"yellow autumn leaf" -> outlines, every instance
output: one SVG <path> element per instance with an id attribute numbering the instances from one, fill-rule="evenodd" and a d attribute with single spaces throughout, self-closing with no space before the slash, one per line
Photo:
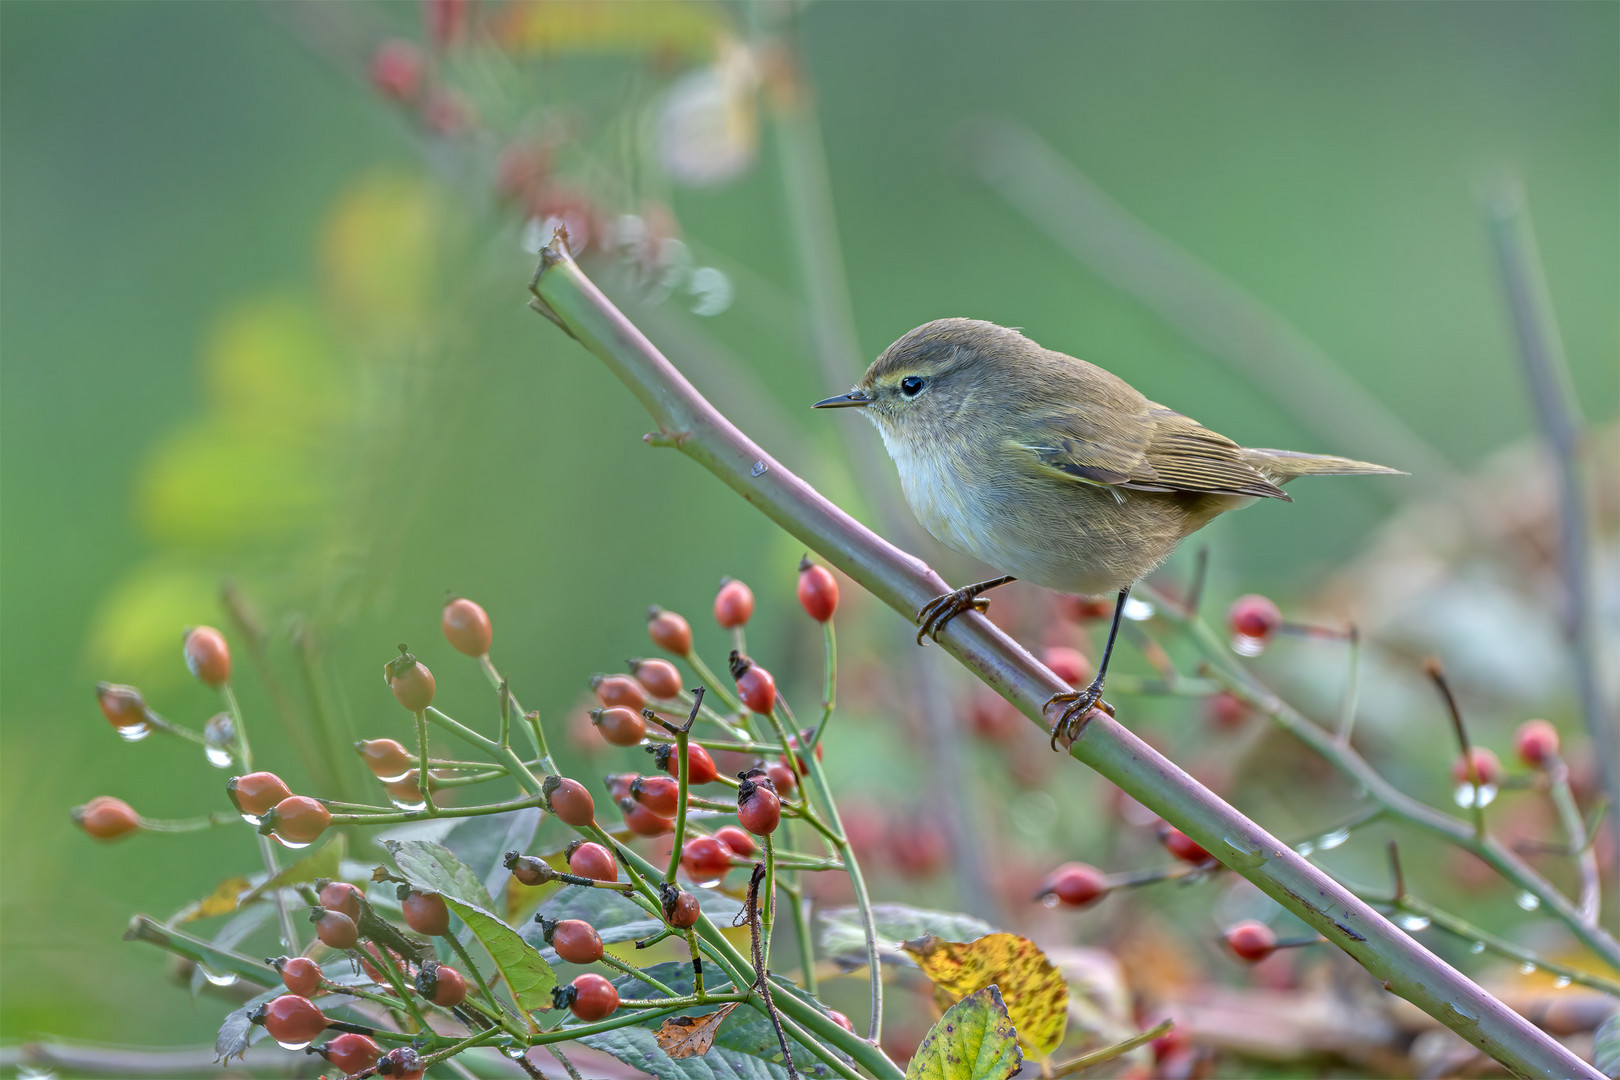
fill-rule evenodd
<path id="1" fill-rule="evenodd" d="M 177 921 L 182 923 L 194 921 L 232 912 L 238 908 L 241 897 L 252 890 L 252 882 L 242 877 L 232 877 L 220 883 L 214 891 L 185 910 Z"/>
<path id="2" fill-rule="evenodd" d="M 903 945 L 949 1005 L 989 985 L 998 986 L 1021 1042 L 1038 1058 L 1051 1054 L 1062 1041 L 1066 1024 L 1069 989 L 1057 970 L 1033 941 L 1013 934 L 993 933 L 965 943 L 947 941 L 929 934 Z"/>
<path id="3" fill-rule="evenodd" d="M 654 50 L 703 55 L 730 25 L 724 10 L 715 4 L 644 0 L 604 4 L 596 0 L 532 0 L 508 6 L 492 26 L 496 40 L 508 50 L 519 53 L 637 52 Z"/>

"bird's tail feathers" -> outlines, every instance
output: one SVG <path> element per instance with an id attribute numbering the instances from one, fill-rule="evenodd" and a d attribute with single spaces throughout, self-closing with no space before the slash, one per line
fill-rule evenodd
<path id="1" fill-rule="evenodd" d="M 1274 482 L 1279 484 L 1300 476 L 1347 475 L 1409 475 L 1402 471 L 1381 465 L 1340 457 L 1266 448 L 1245 448 L 1243 452 L 1249 464 L 1264 473 Z"/>

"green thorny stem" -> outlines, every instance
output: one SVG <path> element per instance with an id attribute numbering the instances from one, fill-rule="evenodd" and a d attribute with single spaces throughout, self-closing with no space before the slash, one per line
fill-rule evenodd
<path id="1" fill-rule="evenodd" d="M 1385 985 L 1521 1076 L 1598 1077 L 1589 1065 L 1418 943 L 1343 885 L 1236 810 L 1109 716 L 1092 719 L 1069 752 L 1178 828 L 1346 952 Z M 560 229 L 544 252 L 532 283 L 533 307 L 603 361 L 652 415 L 660 430 L 652 442 L 678 449 L 709 470 L 797 539 L 907 618 L 950 587 L 921 561 L 889 544 L 817 493 L 714 409 L 581 270 L 568 251 L 566 233 Z M 954 620 L 939 638 L 944 649 L 1043 728 L 1051 726 L 1043 706 L 1067 685 L 979 613 L 969 613 Z M 1490 862 L 1555 891 L 1512 854 L 1495 844 Z M 1601 930 L 1588 927 L 1581 939 L 1608 957 L 1620 950 Z M 1423 807 L 1426 813 L 1458 826 L 1473 840 L 1467 827 Z M 1332 750 L 1333 736 L 1309 724 Z"/>
<path id="2" fill-rule="evenodd" d="M 690 762 L 688 757 L 689 733 L 702 708 L 702 701 L 705 691 L 703 687 L 697 687 L 693 693 L 694 700 L 688 717 L 684 724 L 674 729 L 677 760 L 678 802 L 671 855 L 664 878 L 665 883 L 673 884 L 680 863 L 687 825 Z"/>

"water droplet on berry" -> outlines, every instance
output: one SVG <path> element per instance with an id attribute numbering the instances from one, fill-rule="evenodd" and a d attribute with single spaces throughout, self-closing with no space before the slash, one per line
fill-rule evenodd
<path id="1" fill-rule="evenodd" d="M 1040 902 L 1044 907 L 1051 908 L 1057 907 L 1060 901 L 1058 897 L 1054 894 L 1048 894 L 1040 897 Z"/>
<path id="2" fill-rule="evenodd" d="M 134 742 L 142 740 L 151 734 L 152 729 L 150 725 L 143 720 L 137 723 L 116 728 L 118 734 L 125 742 Z"/>
<path id="3" fill-rule="evenodd" d="M 313 1040 L 307 1040 L 300 1042 L 288 1042 L 277 1039 L 276 1042 L 284 1049 L 291 1051 L 301 1051 L 310 1045 Z"/>
<path id="4" fill-rule="evenodd" d="M 1469 950 L 1471 954 L 1478 955 L 1483 953 L 1486 949 L 1485 943 L 1481 941 L 1474 941 L 1471 945 Z"/>
<path id="5" fill-rule="evenodd" d="M 275 839 L 283 846 L 289 849 L 295 850 L 310 847 L 312 842 L 308 841 L 304 842 L 297 842 L 286 839 L 278 834 L 272 833 Z M 301 1049 L 301 1047 L 291 1048 L 294 1049 Z"/>
<path id="6" fill-rule="evenodd" d="M 378 777 L 379 781 L 385 784 L 394 783 L 401 781 L 411 774 L 411 770 L 407 769 L 397 775 L 381 776 Z"/>
<path id="7" fill-rule="evenodd" d="M 425 809 L 427 803 L 419 798 L 415 800 L 408 800 L 390 795 L 390 802 L 397 808 L 406 812 L 416 812 Z"/>
<path id="8" fill-rule="evenodd" d="M 1410 933 L 1422 931 L 1431 925 L 1431 919 L 1425 916 L 1412 914 L 1399 916 L 1396 922 L 1404 929 Z"/>
<path id="9" fill-rule="evenodd" d="M 1525 961 L 1520 964 L 1518 969 L 1520 974 L 1527 975 L 1533 974 L 1537 970 L 1537 966 L 1534 962 Z"/>
<path id="10" fill-rule="evenodd" d="M 1527 891 L 1522 891 L 1516 896 L 1515 901 L 1522 910 L 1529 911 L 1537 910 L 1541 904 L 1540 899 L 1532 893 Z"/>
<path id="11" fill-rule="evenodd" d="M 1317 846 L 1314 841 L 1305 841 L 1295 846 L 1295 851 L 1303 857 L 1308 858 L 1316 852 Z"/>
<path id="12" fill-rule="evenodd" d="M 1560 976 L 1556 978 L 1553 983 L 1554 988 L 1559 989 L 1566 988 L 1571 985 L 1572 980 L 1567 976 Z"/>
<path id="13" fill-rule="evenodd" d="M 1483 808 L 1493 802 L 1499 789 L 1494 785 L 1488 784 L 1480 784 L 1477 789 L 1472 784 L 1464 783 L 1458 786 L 1454 794 L 1454 800 L 1458 806 L 1466 809 L 1476 807 Z"/>
<path id="14" fill-rule="evenodd" d="M 209 764 L 217 768 L 229 768 L 234 759 L 229 749 L 211 744 L 204 747 L 204 753 Z"/>
<path id="15" fill-rule="evenodd" d="M 701 888 L 712 888 L 718 886 L 722 880 L 721 878 L 713 878 L 693 882 L 695 886 Z"/>
<path id="16" fill-rule="evenodd" d="M 1234 634 L 1231 640 L 1231 647 L 1233 651 L 1242 656 L 1249 657 L 1256 657 L 1262 654 L 1265 650 L 1267 643 L 1265 639 L 1238 634 Z"/>

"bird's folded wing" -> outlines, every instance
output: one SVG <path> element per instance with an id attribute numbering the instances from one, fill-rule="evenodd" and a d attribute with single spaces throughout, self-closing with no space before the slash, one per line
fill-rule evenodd
<path id="1" fill-rule="evenodd" d="M 1141 411 L 1114 410 L 1105 428 L 1079 412 L 1053 413 L 1036 418 L 1031 437 L 1010 444 L 1012 452 L 1024 455 L 1030 465 L 1040 472 L 1070 481 L 1142 491 L 1242 495 L 1286 499 L 1290 498 L 1243 458 L 1242 447 L 1185 416 L 1147 401 Z"/>

